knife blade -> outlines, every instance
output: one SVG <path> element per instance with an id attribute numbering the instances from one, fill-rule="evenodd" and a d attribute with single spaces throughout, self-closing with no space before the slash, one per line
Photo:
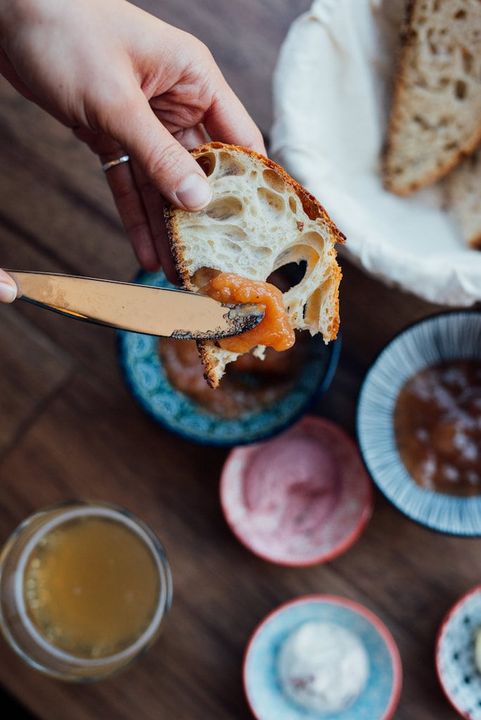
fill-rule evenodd
<path id="1" fill-rule="evenodd" d="M 264 318 L 264 307 L 253 304 L 225 305 L 208 297 L 191 292 L 102 279 L 38 272 L 23 272 L 7 270 L 16 282 L 18 289 L 18 298 L 41 306 L 66 316 L 116 328 L 145 334 L 183 339 L 212 340 L 239 334 L 256 326 Z"/>

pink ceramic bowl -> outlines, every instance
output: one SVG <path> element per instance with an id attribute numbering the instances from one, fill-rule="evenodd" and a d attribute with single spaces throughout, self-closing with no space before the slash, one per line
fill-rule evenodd
<path id="1" fill-rule="evenodd" d="M 222 472 L 220 490 L 222 508 L 226 519 L 235 536 L 250 550 L 261 558 L 285 566 L 308 566 L 328 561 L 344 552 L 358 539 L 371 515 L 373 503 L 372 485 L 355 444 L 345 432 L 328 420 L 310 416 L 304 418 L 290 429 L 272 440 L 232 450 L 227 459 Z"/>

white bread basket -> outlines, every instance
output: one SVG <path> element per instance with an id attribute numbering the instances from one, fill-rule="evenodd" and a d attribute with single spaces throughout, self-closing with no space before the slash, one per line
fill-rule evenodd
<path id="1" fill-rule="evenodd" d="M 274 125 L 272 131 L 272 156 L 318 198 L 348 239 L 343 252 L 369 273 L 389 283 L 397 285 L 429 301 L 449 305 L 467 306 L 481 300 L 481 252 L 465 248 L 460 231 L 442 205 L 442 193 L 438 185 L 404 199 L 383 190 L 379 160 L 385 136 L 404 0 L 315 0 L 310 10 L 294 22 L 281 49 L 274 77 Z"/>

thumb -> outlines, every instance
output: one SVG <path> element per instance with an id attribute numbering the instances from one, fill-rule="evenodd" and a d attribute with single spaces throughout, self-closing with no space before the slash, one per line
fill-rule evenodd
<path id="1" fill-rule="evenodd" d="M 17 287 L 12 277 L 11 277 L 4 271 L 0 269 L 0 303 L 10 303 L 14 301 L 17 295 Z"/>
<path id="2" fill-rule="evenodd" d="M 204 172 L 188 151 L 171 135 L 157 118 L 143 93 L 139 90 L 135 97 L 106 120 L 107 132 L 111 135 L 132 155 L 148 177 L 166 199 L 187 210 L 193 211 L 201 209 L 209 203 L 212 195 L 210 187 Z"/>

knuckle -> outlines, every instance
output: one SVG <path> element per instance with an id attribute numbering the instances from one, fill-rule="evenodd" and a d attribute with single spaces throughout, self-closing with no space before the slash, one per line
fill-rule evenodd
<path id="1" fill-rule="evenodd" d="M 214 61 L 213 56 L 210 50 L 206 44 L 196 37 L 190 34 L 190 40 L 192 52 L 199 58 L 204 60 L 208 62 Z"/>
<path id="2" fill-rule="evenodd" d="M 210 49 L 203 43 L 199 41 L 200 45 L 198 49 L 199 54 L 206 64 L 212 65 L 216 66 L 216 62 Z"/>
<path id="3" fill-rule="evenodd" d="M 215 64 L 213 56 L 207 45 L 194 35 L 186 31 L 178 30 L 178 46 L 182 53 L 183 60 L 188 67 L 190 64 L 202 67 L 211 64 Z"/>

